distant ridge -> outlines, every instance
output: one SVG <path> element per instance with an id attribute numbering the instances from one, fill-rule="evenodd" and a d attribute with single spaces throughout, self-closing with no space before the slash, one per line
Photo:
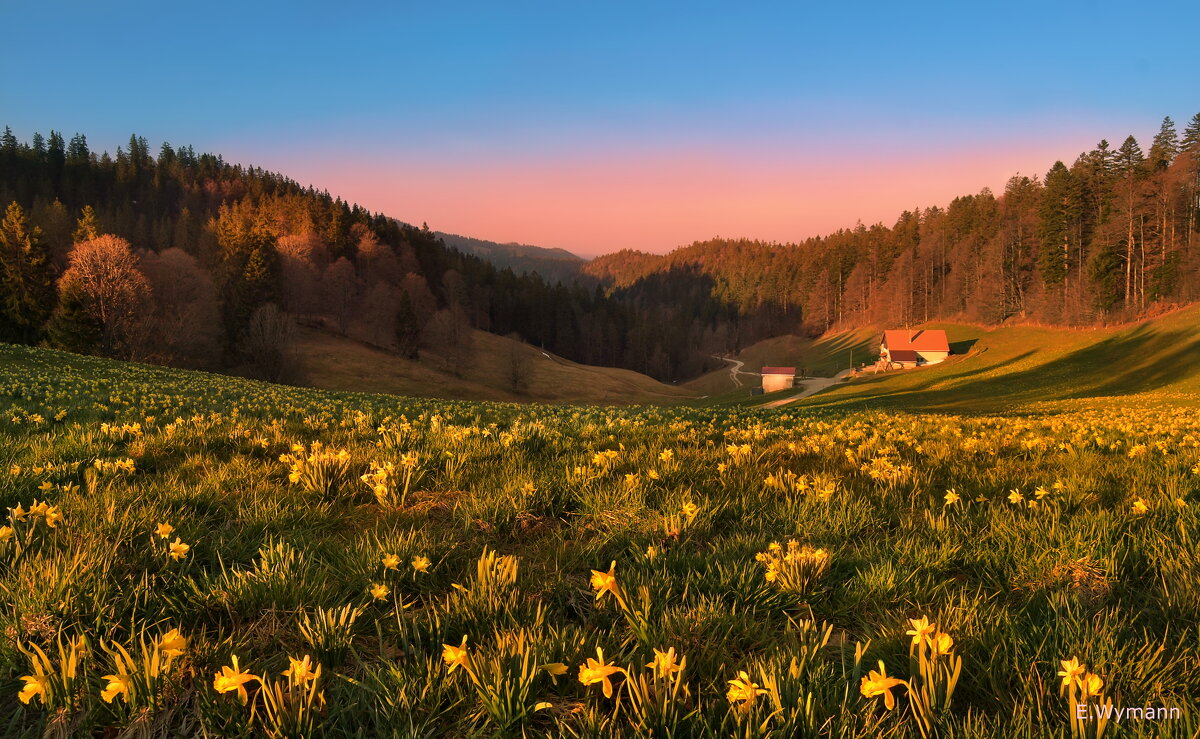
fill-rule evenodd
<path id="1" fill-rule="evenodd" d="M 484 259 L 501 268 L 507 267 L 516 272 L 536 272 L 550 282 L 568 282 L 579 275 L 585 262 L 583 258 L 561 248 L 547 248 L 511 242 L 502 243 L 442 232 L 433 232 L 449 247 Z"/>

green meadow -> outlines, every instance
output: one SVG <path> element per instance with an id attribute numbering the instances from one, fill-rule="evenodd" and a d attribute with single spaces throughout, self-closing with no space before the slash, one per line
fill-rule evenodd
<path id="1" fill-rule="evenodd" d="M 0 731 L 4 736 L 659 737 L 926 737 L 1195 736 L 1200 729 L 1200 527 L 1200 426 L 1194 310 L 1110 333 L 950 327 L 965 353 L 940 367 L 863 378 L 772 412 L 749 408 L 552 406 L 433 400 L 300 389 L 8 345 L 0 354 Z M 1150 717 L 1100 718 L 1108 706 L 1164 709 Z"/>

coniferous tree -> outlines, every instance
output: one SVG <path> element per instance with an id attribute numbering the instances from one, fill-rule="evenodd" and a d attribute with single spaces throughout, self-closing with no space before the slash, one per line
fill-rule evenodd
<path id="1" fill-rule="evenodd" d="M 1118 150 L 1115 159 L 1115 167 L 1120 180 L 1122 215 L 1126 225 L 1125 240 L 1125 258 L 1124 262 L 1125 274 L 1124 303 L 1128 309 L 1136 298 L 1136 283 L 1134 279 L 1134 266 L 1139 247 L 1136 230 L 1138 203 L 1138 188 L 1144 174 L 1145 164 L 1145 157 L 1136 139 L 1130 134 Z"/>
<path id="2" fill-rule="evenodd" d="M 82 210 L 71 239 L 76 243 L 80 243 L 93 240 L 102 234 L 96 216 L 95 212 L 91 205 L 86 205 Z"/>
<path id="3" fill-rule="evenodd" d="M 13 201 L 8 207 L 0 227 L 0 265 L 2 269 L 3 299 L 3 311 L 6 324 L 5 331 L 11 338 L 25 342 L 35 342 L 54 305 L 53 270 L 49 253 L 43 241 L 40 228 L 30 227 L 20 205 Z"/>
<path id="4" fill-rule="evenodd" d="M 1173 120 L 1168 116 L 1163 119 L 1159 132 L 1154 137 L 1148 158 L 1148 163 L 1151 170 L 1156 172 L 1165 171 L 1179 152 L 1179 139 Z"/>
<path id="5" fill-rule="evenodd" d="M 1196 113 L 1193 117 L 1186 128 L 1180 143 L 1180 147 L 1181 151 L 1193 151 L 1200 147 L 1200 113 Z"/>
<path id="6" fill-rule="evenodd" d="M 46 327 L 47 338 L 52 347 L 68 351 L 86 354 L 98 353 L 103 342 L 104 326 L 89 308 L 88 300 L 80 286 L 74 283 L 67 283 L 60 292 L 58 303 Z"/>
<path id="7" fill-rule="evenodd" d="M 1047 288 L 1065 284 L 1070 262 L 1070 226 L 1078 214 L 1078 203 L 1072 175 L 1061 161 L 1057 161 L 1046 175 L 1040 213 L 1039 234 L 1041 245 L 1037 266 Z"/>

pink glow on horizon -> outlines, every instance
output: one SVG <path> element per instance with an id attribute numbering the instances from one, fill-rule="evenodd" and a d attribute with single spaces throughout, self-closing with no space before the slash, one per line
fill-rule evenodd
<path id="1" fill-rule="evenodd" d="M 679 246 L 717 236 L 793 242 L 863 223 L 891 225 L 902 210 L 946 205 L 953 197 L 975 193 L 987 186 L 1000 195 L 1008 178 L 1016 173 L 1041 174 L 1059 157 L 1069 164 L 1084 147 L 1076 141 L 1028 143 L 897 156 L 837 160 L 829 156 L 723 156 L 708 152 L 667 152 L 636 156 L 627 154 L 460 162 L 351 161 L 344 158 L 312 157 L 284 169 L 304 184 L 310 181 L 364 207 L 415 224 L 427 222 L 431 229 L 491 240 L 562 248 L 587 257 L 628 248 L 663 253 Z"/>

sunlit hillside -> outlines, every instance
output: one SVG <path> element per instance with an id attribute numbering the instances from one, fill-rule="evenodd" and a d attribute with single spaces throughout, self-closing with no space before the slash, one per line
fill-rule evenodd
<path id="1" fill-rule="evenodd" d="M 961 353 L 938 366 L 873 375 L 869 372 L 849 383 L 804 400 L 805 408 L 892 408 L 995 412 L 1062 408 L 1103 407 L 1132 394 L 1149 401 L 1195 405 L 1200 397 L 1200 306 L 1194 306 L 1136 324 L 1119 328 L 1078 330 L 1012 326 L 991 329 L 957 324 L 935 323 L 924 327 L 945 329 L 955 351 Z"/>

